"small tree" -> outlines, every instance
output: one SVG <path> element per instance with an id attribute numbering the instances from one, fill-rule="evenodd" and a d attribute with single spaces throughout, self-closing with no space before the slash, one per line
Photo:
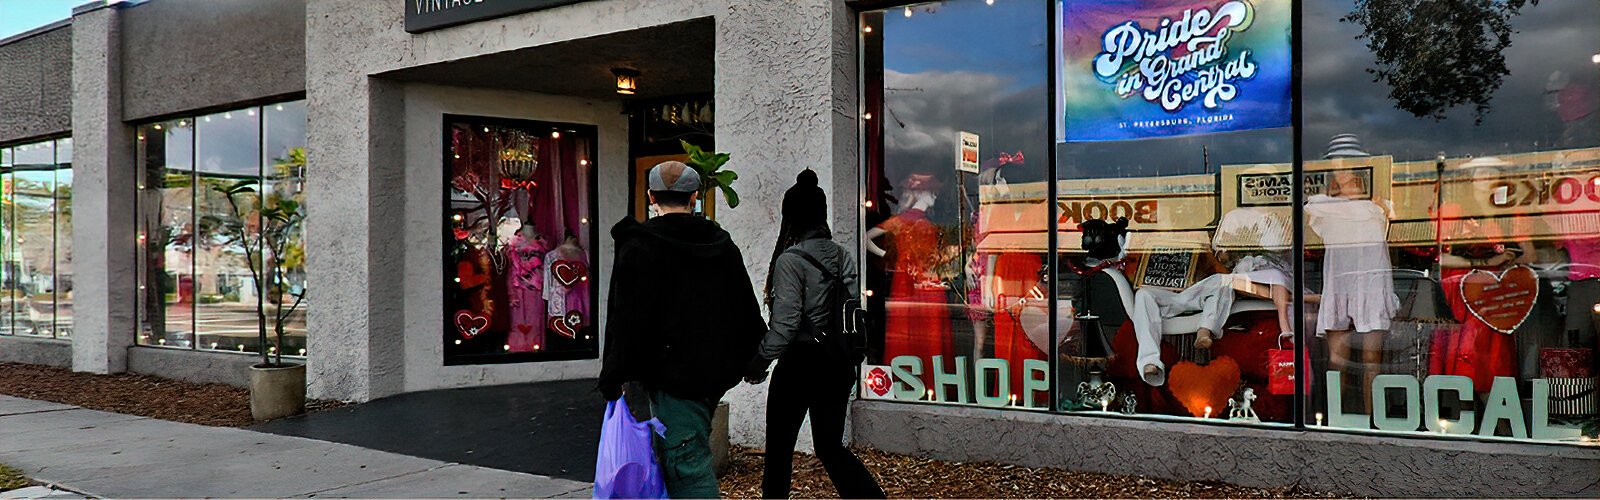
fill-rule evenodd
<path id="1" fill-rule="evenodd" d="M 732 183 L 739 178 L 737 173 L 721 168 L 730 160 L 730 155 L 726 153 L 719 153 L 707 151 L 684 140 L 679 140 L 684 151 L 689 157 L 685 163 L 696 170 L 704 181 L 701 189 L 700 198 L 704 201 L 712 189 L 720 189 L 730 208 L 736 208 L 740 202 L 738 195 L 733 189 Z"/>
<path id="2" fill-rule="evenodd" d="M 281 295 L 283 287 L 277 285 L 285 280 L 287 261 L 283 258 L 291 232 L 305 219 L 298 201 L 280 197 L 269 203 L 263 203 L 260 209 L 261 228 L 253 238 L 240 218 L 219 222 L 230 231 L 232 237 L 244 246 L 251 274 L 259 290 L 268 290 Z M 282 360 L 284 323 L 295 311 L 304 299 L 306 291 L 302 289 L 298 294 L 290 293 L 295 299 L 286 311 L 281 296 L 274 300 L 273 327 L 277 349 L 269 356 L 266 322 L 266 307 L 260 300 L 257 305 L 260 352 L 263 366 L 284 367 Z M 256 193 L 255 180 L 244 180 L 232 184 L 213 188 L 226 197 L 235 214 L 241 213 L 238 196 Z M 268 267 L 266 256 L 253 250 L 258 244 L 271 253 L 271 285 L 265 282 L 260 274 Z"/>

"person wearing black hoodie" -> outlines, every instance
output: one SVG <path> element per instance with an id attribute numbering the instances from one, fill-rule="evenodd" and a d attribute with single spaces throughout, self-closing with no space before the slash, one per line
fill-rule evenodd
<path id="1" fill-rule="evenodd" d="M 871 473 L 843 443 L 846 411 L 858 368 L 847 359 L 827 351 L 817 334 L 824 327 L 837 332 L 837 310 L 829 299 L 830 288 L 839 285 L 823 273 L 840 278 L 848 296 L 856 296 L 856 264 L 849 251 L 833 241 L 827 222 L 827 202 L 815 172 L 809 169 L 802 171 L 783 199 L 779 237 L 769 269 L 766 298 L 771 314 L 770 327 L 746 368 L 746 381 L 755 385 L 764 381 L 771 360 L 778 360 L 767 402 L 765 463 L 762 484 L 763 498 L 789 498 L 792 480 L 792 457 L 802 422 L 810 415 L 815 452 L 841 498 L 885 498 L 885 494 Z"/>
<path id="2" fill-rule="evenodd" d="M 638 382 L 648 394 L 651 411 L 665 426 L 665 435 L 657 435 L 655 445 L 670 498 L 713 498 L 721 496 L 713 469 L 709 435 L 713 411 L 724 393 L 738 383 L 766 328 L 741 252 L 728 233 L 713 222 L 692 213 L 702 184 L 696 171 L 679 161 L 660 163 L 649 171 L 650 201 L 663 213 L 642 223 L 626 217 L 611 229 L 616 247 L 608 298 L 603 364 L 598 387 L 608 402 L 621 397 L 624 383 Z"/>

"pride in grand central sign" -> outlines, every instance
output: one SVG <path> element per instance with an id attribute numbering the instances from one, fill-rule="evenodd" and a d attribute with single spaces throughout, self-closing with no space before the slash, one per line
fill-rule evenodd
<path id="1" fill-rule="evenodd" d="M 1283 127 L 1290 125 L 1291 56 L 1289 42 L 1290 0 L 1062 0 L 1061 80 L 1062 140 L 1070 142 L 1108 141 Z"/>

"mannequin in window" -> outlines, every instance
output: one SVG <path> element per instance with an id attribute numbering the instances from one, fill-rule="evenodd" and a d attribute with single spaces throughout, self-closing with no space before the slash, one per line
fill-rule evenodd
<path id="1" fill-rule="evenodd" d="M 1164 385 L 1166 378 L 1165 364 L 1160 360 L 1160 344 L 1163 334 L 1162 320 L 1193 313 L 1198 315 L 1199 323 L 1194 344 L 1197 349 L 1209 349 L 1220 338 L 1236 297 L 1236 286 L 1243 282 L 1265 286 L 1267 293 L 1255 298 L 1272 299 L 1278 314 L 1280 333 L 1293 332 L 1289 315 L 1289 262 L 1284 254 L 1290 247 L 1287 223 L 1275 214 L 1246 208 L 1229 211 L 1219 223 L 1212 245 L 1215 256 L 1230 272 L 1210 276 L 1181 291 L 1176 291 L 1150 286 L 1141 287 L 1134 295 L 1134 305 L 1131 317 L 1139 346 L 1136 363 L 1145 382 L 1154 386 Z"/>
<path id="2" fill-rule="evenodd" d="M 1482 216 L 1490 212 L 1486 205 L 1492 200 L 1506 196 L 1504 191 L 1496 186 L 1503 168 L 1510 167 L 1509 163 L 1494 157 L 1480 157 L 1458 167 L 1471 174 L 1470 188 L 1453 192 L 1447 189 L 1443 204 L 1437 212 L 1443 230 L 1439 242 L 1443 250 L 1439 258 L 1441 279 L 1447 302 L 1454 316 L 1461 324 L 1459 331 L 1440 331 L 1435 333 L 1430 352 L 1430 373 L 1472 377 L 1476 391 L 1486 392 L 1491 388 L 1495 377 L 1514 377 L 1517 373 L 1517 347 L 1513 335 L 1500 333 L 1470 313 L 1461 291 L 1461 282 L 1473 269 L 1499 273 L 1510 266 L 1536 263 L 1533 244 L 1523 236 L 1530 233 L 1527 217 L 1489 218 Z"/>
<path id="3" fill-rule="evenodd" d="M 1315 298 L 1319 304 L 1316 335 L 1328 337 L 1331 369 L 1343 372 L 1349 370 L 1354 340 L 1359 339 L 1364 383 L 1356 387 L 1370 387 L 1375 376 L 1381 371 L 1383 336 L 1390 329 L 1391 321 L 1399 307 L 1399 300 L 1394 291 L 1391 260 L 1388 245 L 1388 225 L 1393 212 L 1371 192 L 1363 179 L 1350 170 L 1338 170 L 1333 173 L 1326 193 L 1309 196 L 1305 207 L 1308 226 L 1323 240 L 1323 292 Z M 1370 157 L 1355 134 L 1341 134 L 1333 137 L 1323 159 Z M 1363 398 L 1370 413 L 1370 398 Z"/>
<path id="4" fill-rule="evenodd" d="M 511 352 L 528 352 L 543 349 L 546 319 L 543 292 L 545 285 L 545 255 L 548 250 L 548 244 L 532 224 L 526 224 L 512 235 L 506 248 L 509 271 L 506 276 L 510 298 L 511 312 L 511 329 L 508 340 Z"/>
<path id="5" fill-rule="evenodd" d="M 938 229 L 928 218 L 927 212 L 936 204 L 941 183 L 931 174 L 911 174 L 902 184 L 901 211 L 864 234 L 863 244 L 870 253 L 884 258 L 892 274 L 885 334 L 884 362 L 906 355 L 920 357 L 924 365 L 924 380 L 932 383 L 932 356 L 943 356 L 948 365 L 953 353 L 949 314 L 945 311 L 946 291 L 935 271 L 940 265 L 941 256 Z M 889 236 L 895 250 L 892 256 L 876 242 L 885 235 Z"/>
<path id="6" fill-rule="evenodd" d="M 562 243 L 545 255 L 546 268 L 544 293 L 551 324 L 557 334 L 570 338 L 576 338 L 579 328 L 590 323 L 588 263 L 585 250 L 580 246 L 577 236 L 568 231 Z"/>

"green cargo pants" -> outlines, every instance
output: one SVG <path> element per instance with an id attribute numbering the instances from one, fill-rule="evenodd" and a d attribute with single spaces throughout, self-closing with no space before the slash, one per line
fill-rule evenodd
<path id="1" fill-rule="evenodd" d="M 720 398 L 712 398 L 705 400 L 681 399 L 659 391 L 651 391 L 650 396 L 652 413 L 665 427 L 665 435 L 656 435 L 654 442 L 669 497 L 675 499 L 704 498 L 720 498 L 719 484 L 715 474 L 710 443 L 710 430 L 713 414 Z"/>

